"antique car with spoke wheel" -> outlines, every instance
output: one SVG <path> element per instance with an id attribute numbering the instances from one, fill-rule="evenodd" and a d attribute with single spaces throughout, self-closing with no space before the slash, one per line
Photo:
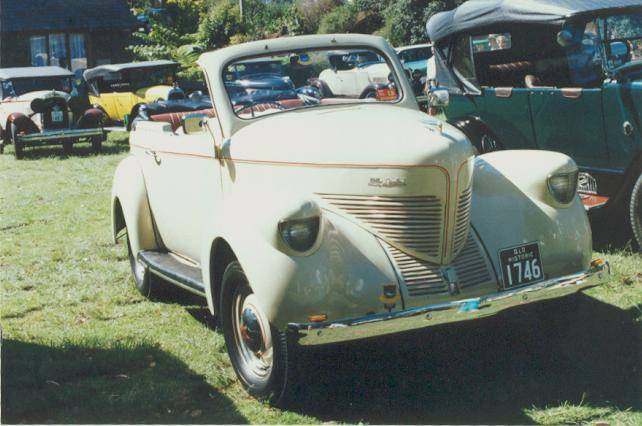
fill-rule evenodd
<path id="1" fill-rule="evenodd" d="M 62 144 L 66 153 L 71 152 L 73 144 L 82 141 L 90 142 L 95 152 L 99 152 L 106 135 L 103 129 L 105 115 L 98 109 L 88 108 L 82 97 L 77 95 L 72 91 L 71 72 L 58 66 L 45 67 L 11 68 L 0 69 L 0 152 L 4 151 L 4 145 L 13 144 L 15 157 L 22 158 L 25 147 Z"/>
<path id="2" fill-rule="evenodd" d="M 642 0 L 585 0 L 523 2 L 518 0 L 493 0 L 489 1 L 468 1 L 454 10 L 434 15 L 427 23 L 428 34 L 435 46 L 436 84 L 450 92 L 449 103 L 444 112 L 448 121 L 462 130 L 481 153 L 504 149 L 541 149 L 561 152 L 573 158 L 579 164 L 582 185 L 578 188 L 584 205 L 609 242 L 624 242 L 632 235 L 638 246 L 642 248 L 642 210 L 637 202 L 642 198 L 642 185 L 635 185 L 642 178 Z"/>
<path id="3" fill-rule="evenodd" d="M 396 52 L 382 37 L 337 34 L 283 38 L 242 44 L 203 54 L 198 62 L 207 77 L 213 104 L 208 108 L 155 105 L 134 123 L 130 138 L 131 154 L 118 165 L 112 187 L 113 236 L 126 240 L 137 289 L 150 296 L 163 284 L 171 283 L 205 298 L 211 311 L 220 321 L 230 359 L 238 378 L 251 395 L 275 404 L 285 401 L 296 378 L 297 348 L 380 336 L 433 326 L 472 320 L 528 304 L 571 295 L 609 279 L 608 263 L 592 258 L 591 231 L 576 190 L 578 166 L 564 154 L 541 151 L 505 151 L 476 156 L 467 138 L 456 128 L 421 112 Z M 229 85 L 227 77 L 236 64 L 261 57 L 283 63 L 285 76 L 297 70 L 293 56 L 305 57 L 308 64 L 327 68 L 328 51 L 365 49 L 385 60 L 395 87 L 384 97 L 361 99 L 358 95 L 316 98 L 302 94 L 282 100 L 277 90 L 273 99 L 262 98 L 245 107 L 234 105 L 239 85 Z"/>

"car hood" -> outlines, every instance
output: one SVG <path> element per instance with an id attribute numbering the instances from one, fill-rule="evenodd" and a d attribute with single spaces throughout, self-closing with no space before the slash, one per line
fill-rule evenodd
<path id="1" fill-rule="evenodd" d="M 231 139 L 229 156 L 234 159 L 300 164 L 343 165 L 349 166 L 358 165 L 391 165 L 403 167 L 411 167 L 431 164 L 451 169 L 473 155 L 472 147 L 463 134 L 453 127 L 418 111 L 389 105 L 358 105 L 318 107 L 274 114 L 260 119 L 237 132 Z"/>

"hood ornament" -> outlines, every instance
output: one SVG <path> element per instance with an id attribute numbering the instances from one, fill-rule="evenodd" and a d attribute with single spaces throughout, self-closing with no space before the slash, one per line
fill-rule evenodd
<path id="1" fill-rule="evenodd" d="M 391 178 L 372 178 L 371 176 L 368 186 L 375 187 L 382 187 L 387 188 L 398 187 L 402 187 L 407 185 L 405 177 Z"/>

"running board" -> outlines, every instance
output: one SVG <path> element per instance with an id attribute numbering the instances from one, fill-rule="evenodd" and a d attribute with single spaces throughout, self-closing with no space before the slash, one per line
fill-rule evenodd
<path id="1" fill-rule="evenodd" d="M 205 297 L 205 288 L 202 279 L 202 273 L 201 269 L 195 266 L 191 266 L 177 259 L 172 255 L 166 252 L 148 251 L 142 251 L 138 253 L 138 260 L 144 265 L 149 268 L 150 272 L 184 289 L 201 296 Z"/>

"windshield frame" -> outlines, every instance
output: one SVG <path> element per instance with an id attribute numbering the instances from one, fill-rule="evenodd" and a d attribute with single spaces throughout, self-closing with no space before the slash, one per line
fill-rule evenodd
<path id="1" fill-rule="evenodd" d="M 32 92 L 50 91 L 54 90 L 70 94 L 73 89 L 72 77 L 43 77 L 41 78 L 14 78 L 0 81 L 0 85 L 3 86 L 2 90 L 3 98 L 14 97 L 19 97 Z M 34 90 L 29 90 L 18 93 L 16 90 L 16 82 L 25 81 L 31 82 L 46 81 L 56 80 L 58 83 L 62 83 L 61 88 L 53 88 L 49 86 L 45 88 L 31 88 Z M 64 83 L 66 80 L 66 90 L 64 87 Z"/>
<path id="2" fill-rule="evenodd" d="M 397 92 L 397 98 L 393 101 L 364 102 L 363 100 L 355 99 L 355 102 L 349 102 L 333 104 L 304 105 L 304 106 L 278 111 L 268 114 L 247 118 L 239 116 L 234 110 L 233 102 L 229 92 L 225 90 L 227 100 L 225 101 L 231 109 L 234 116 L 243 122 L 252 122 L 258 119 L 273 116 L 280 115 L 284 113 L 308 110 L 315 108 L 352 107 L 362 105 L 376 104 L 377 105 L 398 105 L 406 100 L 406 94 L 398 74 L 396 71 L 387 54 L 375 46 L 369 45 L 355 45 L 343 48 L 340 50 L 362 51 L 367 50 L 376 54 L 384 60 L 377 63 L 386 64 L 393 78 Z M 315 46 L 296 49 L 283 49 L 271 51 L 264 53 L 254 54 L 232 58 L 224 63 L 221 68 L 221 72 L 218 77 L 225 86 L 225 71 L 229 66 L 246 61 L 264 58 L 269 55 L 270 57 L 285 56 L 296 54 L 308 54 L 314 51 L 323 52 L 327 54 L 337 50 L 336 46 L 322 45 L 324 46 Z"/>

